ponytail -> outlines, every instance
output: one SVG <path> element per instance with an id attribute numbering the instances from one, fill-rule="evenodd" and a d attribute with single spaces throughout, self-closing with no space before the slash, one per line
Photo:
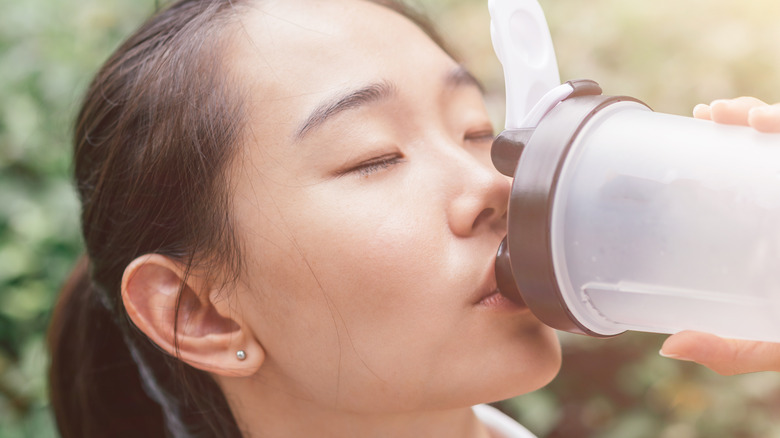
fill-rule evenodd
<path id="1" fill-rule="evenodd" d="M 245 121 L 243 93 L 225 67 L 225 48 L 233 32 L 238 32 L 237 11 L 243 0 L 178 0 L 149 19 L 114 52 L 90 83 L 75 122 L 73 167 L 76 187 L 81 203 L 81 224 L 87 256 L 81 259 L 61 292 L 49 330 L 49 347 L 51 352 L 50 397 L 59 430 L 64 438 L 119 437 L 233 438 L 242 436 L 222 391 L 211 376 L 160 350 L 130 321 L 122 302 L 120 288 L 124 268 L 135 258 L 147 253 L 158 253 L 189 264 L 208 261 L 230 270 L 237 248 L 224 212 L 228 211 L 227 165 L 238 145 Z"/>
<path id="2" fill-rule="evenodd" d="M 139 372 L 121 333 L 110 312 L 104 305 L 89 278 L 88 258 L 84 256 L 79 261 L 62 289 L 52 317 L 48 338 L 51 360 L 49 374 L 50 400 L 62 438 L 123 437 L 166 437 L 162 411 L 159 405 L 150 399 L 143 389 Z"/>

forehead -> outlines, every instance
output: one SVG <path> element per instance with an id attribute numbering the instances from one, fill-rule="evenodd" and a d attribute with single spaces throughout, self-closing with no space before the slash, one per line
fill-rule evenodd
<path id="1" fill-rule="evenodd" d="M 252 84 L 255 92 L 260 91 L 266 101 L 298 95 L 324 94 L 340 87 L 353 86 L 357 83 L 400 76 L 412 69 L 425 68 L 418 63 L 423 60 L 453 61 L 411 21 L 395 12 L 376 4 L 360 0 L 286 0 L 280 1 L 259 2 L 241 18 L 240 33 L 232 58 L 232 70 Z"/>
<path id="2" fill-rule="evenodd" d="M 259 48 L 280 48 L 300 50 L 313 45 L 346 45 L 356 49 L 365 47 L 364 41 L 376 43 L 383 41 L 390 43 L 385 37 L 393 35 L 423 33 L 413 23 L 399 14 L 373 2 L 362 0 L 273 0 L 254 2 L 242 19 L 242 24 L 252 44 Z"/>

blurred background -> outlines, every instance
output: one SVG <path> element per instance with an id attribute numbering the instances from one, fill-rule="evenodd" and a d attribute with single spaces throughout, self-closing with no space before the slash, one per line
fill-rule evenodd
<path id="1" fill-rule="evenodd" d="M 56 294 L 81 250 L 76 199 L 68 177 L 71 125 L 87 82 L 113 48 L 159 6 L 155 0 L 0 0 L 0 438 L 57 436 L 47 405 L 45 331 Z M 599 81 L 607 94 L 627 94 L 643 100 L 657 111 L 688 115 L 696 103 L 749 94 L 780 103 L 780 3 L 773 0 L 588 0 L 541 0 L 553 35 L 562 79 L 589 78 Z M 560 376 L 545 389 L 502 403 L 501 408 L 511 413 L 542 438 L 596 438 L 753 438 L 780 437 L 780 374 L 764 373 L 725 378 L 696 365 L 668 360 L 657 356 L 664 336 L 632 333 L 605 340 L 562 334 L 564 365 Z M 498 130 L 503 124 L 503 77 L 489 40 L 486 0 L 419 0 L 471 69 L 486 85 L 488 102 Z"/>

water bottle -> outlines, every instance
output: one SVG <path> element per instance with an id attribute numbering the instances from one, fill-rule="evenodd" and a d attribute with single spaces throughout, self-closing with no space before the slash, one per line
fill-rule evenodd
<path id="1" fill-rule="evenodd" d="M 491 34 L 507 80 L 507 127 L 493 143 L 493 162 L 499 171 L 514 178 L 508 210 L 508 233 L 497 254 L 496 267 L 499 290 L 511 299 L 525 302 L 538 319 L 558 329 L 595 336 L 612 336 L 627 330 L 668 333 L 689 329 L 708 332 L 726 337 L 780 342 L 780 134 L 760 133 L 750 128 L 726 125 L 655 112 L 636 98 L 603 95 L 597 83 L 585 80 L 559 84 L 552 45 L 540 6 L 533 0 L 491 0 Z M 524 27 L 524 45 L 535 44 L 545 47 L 525 55 L 515 25 L 535 21 L 533 43 L 527 42 L 529 26 Z"/>

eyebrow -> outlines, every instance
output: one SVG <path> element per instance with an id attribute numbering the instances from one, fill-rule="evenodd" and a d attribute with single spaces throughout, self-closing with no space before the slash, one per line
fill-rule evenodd
<path id="1" fill-rule="evenodd" d="M 444 83 L 453 88 L 461 86 L 473 86 L 479 89 L 479 90 L 483 95 L 485 92 L 485 88 L 477 78 L 469 71 L 461 65 L 458 65 L 457 67 L 449 71 L 445 77 Z"/>
<path id="2" fill-rule="evenodd" d="M 323 124 L 328 119 L 343 111 L 360 107 L 375 102 L 387 99 L 396 93 L 396 88 L 394 84 L 388 81 L 381 81 L 349 92 L 326 102 L 317 107 L 301 125 L 295 136 L 300 141 L 308 132 Z"/>
<path id="3" fill-rule="evenodd" d="M 398 92 L 395 84 L 389 81 L 383 80 L 345 93 L 327 101 L 318 106 L 305 120 L 298 129 L 294 137 L 298 141 L 302 139 L 311 131 L 324 124 L 327 120 L 344 111 L 356 108 L 391 98 Z M 456 88 L 462 86 L 475 86 L 484 94 L 484 88 L 478 80 L 464 67 L 459 65 L 447 73 L 444 78 L 445 85 L 449 88 Z"/>

